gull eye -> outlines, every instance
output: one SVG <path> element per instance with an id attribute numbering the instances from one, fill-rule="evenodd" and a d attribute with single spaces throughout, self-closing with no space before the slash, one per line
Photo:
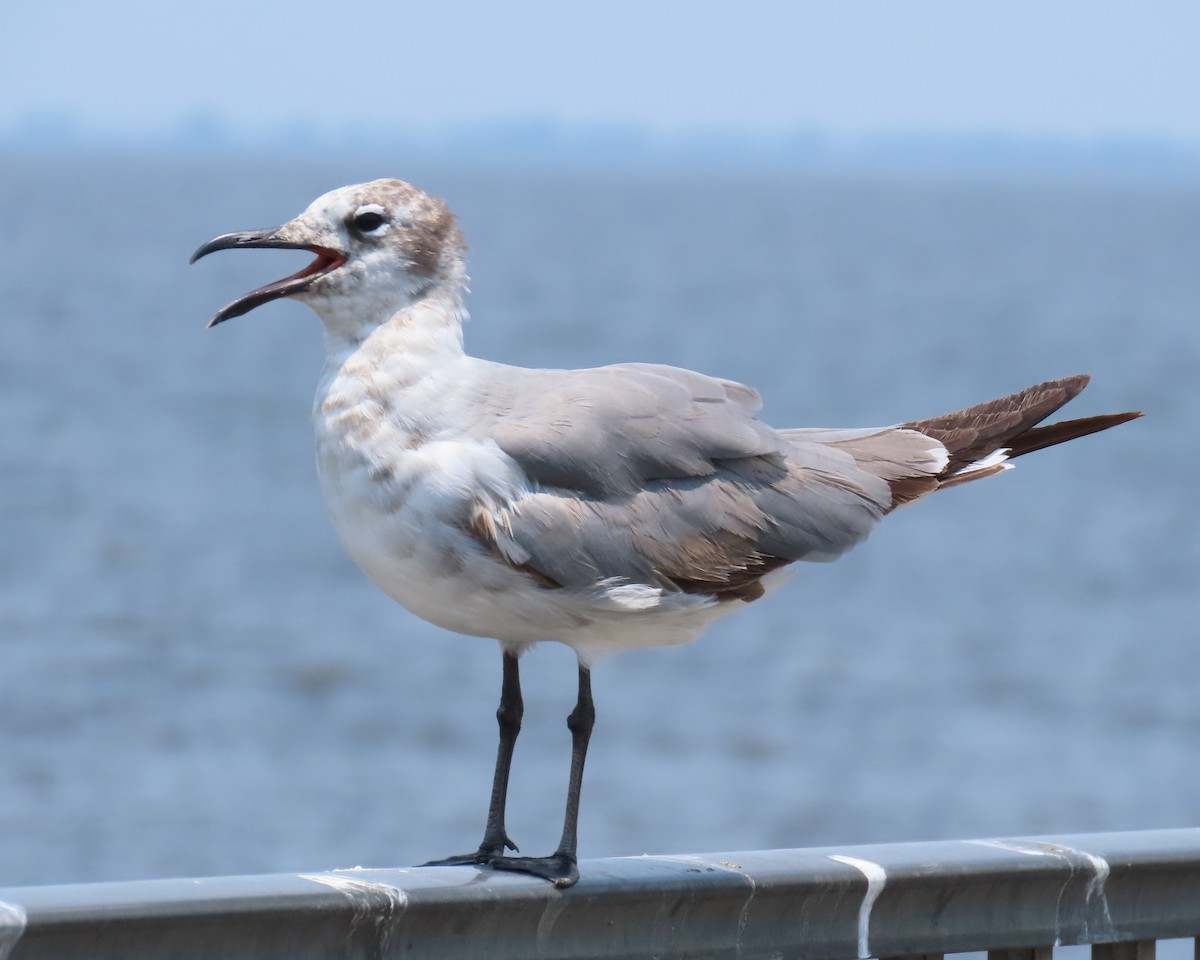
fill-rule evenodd
<path id="1" fill-rule="evenodd" d="M 351 220 L 351 225 L 358 233 L 367 234 L 376 232 L 387 223 L 387 219 L 384 208 L 377 204 L 366 204 L 356 210 Z"/>

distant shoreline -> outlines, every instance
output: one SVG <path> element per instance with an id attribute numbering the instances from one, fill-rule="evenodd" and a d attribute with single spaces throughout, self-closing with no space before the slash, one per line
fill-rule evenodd
<path id="1" fill-rule="evenodd" d="M 154 133 L 103 133 L 80 127 L 66 118 L 33 118 L 0 130 L 0 150 L 53 155 L 149 155 L 255 159 L 271 156 L 318 161 L 354 154 L 362 156 L 403 154 L 427 162 L 445 162 L 460 166 L 504 166 L 630 170 L 715 170 L 821 174 L 991 177 L 1085 177 L 1133 179 L 1200 180 L 1200 144 L 1182 140 L 1111 136 L 1086 138 L 1027 135 L 983 131 L 950 133 L 918 130 L 855 135 L 809 130 L 768 133 L 722 129 L 665 132 L 635 127 L 570 125 L 534 121 L 417 131 L 365 139 L 348 131 L 319 130 L 296 125 L 264 130 L 247 130 L 225 126 L 213 120 L 193 119 Z"/>

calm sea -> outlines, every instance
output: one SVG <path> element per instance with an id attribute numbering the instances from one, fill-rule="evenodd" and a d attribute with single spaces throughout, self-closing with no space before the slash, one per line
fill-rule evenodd
<path id="1" fill-rule="evenodd" d="M 402 176 L 450 199 L 472 242 L 471 350 L 525 365 L 579 366 L 634 359 L 679 364 L 758 385 L 774 425 L 870 425 L 934 415 L 1051 377 L 1088 370 L 1096 379 L 1072 413 L 1145 408 L 1144 421 L 1029 458 L 1012 474 L 949 492 L 891 518 L 869 543 L 835 565 L 805 567 L 787 589 L 723 622 L 691 647 L 626 654 L 601 665 L 595 677 L 598 720 L 582 802 L 583 857 L 1196 825 L 1200 820 L 1200 187 L 1193 185 L 896 180 L 725 173 L 544 173 L 457 168 L 397 156 L 368 162 L 34 157 L 0 156 L 0 636 L 0 881 L 2 885 L 407 864 L 474 848 L 481 833 L 494 749 L 500 659 L 493 642 L 445 634 L 397 608 L 363 580 L 336 544 L 315 485 L 308 411 L 322 351 L 319 321 L 301 305 L 278 302 L 210 332 L 203 324 L 222 303 L 307 262 L 289 251 L 221 255 L 189 269 L 187 255 L 211 235 L 283 222 L 325 189 L 376 176 Z M 546 852 L 558 839 L 575 671 L 567 648 L 547 643 L 525 660 L 527 716 L 515 763 L 509 830 L 525 852 Z"/>

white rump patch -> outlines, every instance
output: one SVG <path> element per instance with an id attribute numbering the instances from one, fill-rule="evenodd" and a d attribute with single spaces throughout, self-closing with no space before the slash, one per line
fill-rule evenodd
<path id="1" fill-rule="evenodd" d="M 946 447 L 940 443 L 928 449 L 927 454 L 934 462 L 935 468 L 929 472 L 936 475 L 942 472 L 950 461 L 949 453 Z"/>
<path id="2" fill-rule="evenodd" d="M 1003 470 L 1012 469 L 1013 465 L 1007 462 L 1010 451 L 1009 448 L 999 448 L 987 456 L 971 463 L 956 471 L 953 477 L 967 479 L 974 473 L 995 472 L 997 468 Z"/>

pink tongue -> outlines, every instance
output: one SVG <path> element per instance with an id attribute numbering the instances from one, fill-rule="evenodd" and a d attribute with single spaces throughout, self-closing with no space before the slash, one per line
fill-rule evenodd
<path id="1" fill-rule="evenodd" d="M 319 248 L 312 248 L 312 252 L 317 254 L 316 259 L 298 274 L 294 275 L 295 279 L 306 277 L 316 273 L 341 266 L 346 260 L 345 256 L 335 251 Z"/>
<path id="2" fill-rule="evenodd" d="M 331 263 L 333 259 L 324 250 L 317 253 L 316 259 L 300 272 L 294 275 L 296 279 L 308 276 L 319 271 Z"/>

